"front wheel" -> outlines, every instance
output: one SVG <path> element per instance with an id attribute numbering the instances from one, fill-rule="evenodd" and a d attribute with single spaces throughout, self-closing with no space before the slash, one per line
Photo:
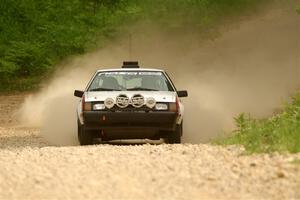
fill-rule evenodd
<path id="1" fill-rule="evenodd" d="M 89 145 L 93 144 L 93 133 L 91 131 L 85 130 L 84 125 L 81 125 L 78 121 L 78 138 L 80 145 Z"/>
<path id="2" fill-rule="evenodd" d="M 178 125 L 176 125 L 176 127 L 175 131 L 172 131 L 168 133 L 167 142 L 167 143 L 172 144 L 179 144 L 181 143 L 181 139 L 183 127 L 183 124 L 182 123 Z"/>

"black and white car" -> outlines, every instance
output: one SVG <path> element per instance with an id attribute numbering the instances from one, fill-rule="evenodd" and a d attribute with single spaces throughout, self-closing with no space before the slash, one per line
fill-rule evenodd
<path id="1" fill-rule="evenodd" d="M 98 70 L 93 76 L 84 91 L 75 90 L 74 96 L 81 98 L 77 108 L 78 124 L 78 138 L 81 145 L 93 144 L 95 138 L 104 141 L 128 139 L 149 139 L 154 140 L 163 138 L 166 143 L 180 143 L 182 134 L 184 107 L 179 98 L 188 96 L 187 91 L 177 91 L 170 78 L 164 70 L 140 68 L 137 62 L 124 62 L 122 68 L 114 69 Z"/>

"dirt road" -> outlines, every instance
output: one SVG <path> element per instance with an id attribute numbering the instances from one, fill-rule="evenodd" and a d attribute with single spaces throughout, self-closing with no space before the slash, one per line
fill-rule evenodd
<path id="1" fill-rule="evenodd" d="M 13 114 L 18 108 L 24 98 L 24 95 L 7 95 L 0 98 L 0 199 L 300 199 L 300 154 L 290 155 L 270 154 L 246 156 L 241 147 L 221 147 L 204 144 L 194 145 L 189 144 L 175 145 L 148 145 L 150 144 L 131 146 L 105 145 L 62 147 L 49 146 L 39 135 L 39 129 L 20 127 L 15 119 Z"/>

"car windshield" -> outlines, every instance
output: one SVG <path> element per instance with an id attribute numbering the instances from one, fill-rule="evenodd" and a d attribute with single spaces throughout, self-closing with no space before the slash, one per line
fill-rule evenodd
<path id="1" fill-rule="evenodd" d="M 88 89 L 88 91 L 174 91 L 174 90 L 170 83 L 164 74 L 165 73 L 154 71 L 109 71 L 107 72 L 100 72 L 95 76 Z"/>

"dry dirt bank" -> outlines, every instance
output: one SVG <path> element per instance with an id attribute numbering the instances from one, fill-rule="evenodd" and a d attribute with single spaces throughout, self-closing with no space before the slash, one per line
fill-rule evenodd
<path id="1" fill-rule="evenodd" d="M 204 144 L 194 145 L 187 144 L 177 145 L 145 145 L 127 146 L 105 145 L 62 147 L 49 146 L 39 135 L 39 129 L 19 127 L 12 113 L 16 110 L 22 101 L 24 95 L 11 95 L 7 96 L 0 96 L 0 108 L 1 114 L 0 123 L 0 199 L 132 199 L 201 199 L 250 199 L 300 199 L 300 164 L 295 164 L 300 158 L 300 154 L 292 155 L 281 155 L 277 154 L 244 156 L 242 148 L 237 147 L 230 147 L 226 148 Z"/>

